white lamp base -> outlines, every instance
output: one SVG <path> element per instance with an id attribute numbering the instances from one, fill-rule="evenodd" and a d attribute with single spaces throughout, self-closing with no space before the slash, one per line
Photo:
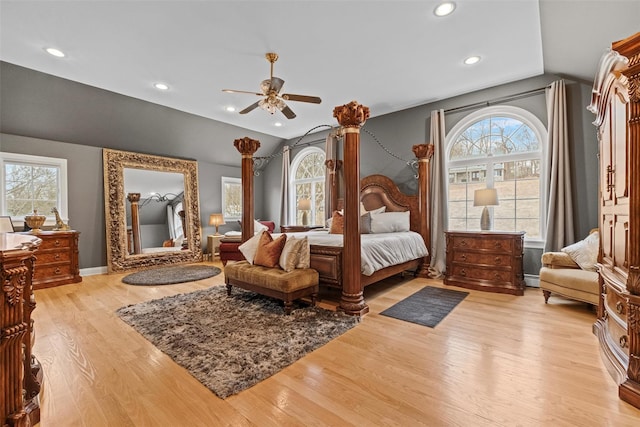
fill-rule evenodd
<path id="1" fill-rule="evenodd" d="M 482 231 L 488 231 L 492 229 L 491 219 L 488 207 L 486 206 L 485 206 L 482 213 L 480 226 Z"/>

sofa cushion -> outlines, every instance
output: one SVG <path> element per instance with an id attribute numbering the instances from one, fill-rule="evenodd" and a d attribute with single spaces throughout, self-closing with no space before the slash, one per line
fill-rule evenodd
<path id="1" fill-rule="evenodd" d="M 578 269 L 580 268 L 567 253 L 563 252 L 544 252 L 541 259 L 543 265 L 553 268 L 573 268 Z"/>
<path id="2" fill-rule="evenodd" d="M 580 269 L 564 268 L 566 269 L 542 267 L 540 271 L 540 287 L 544 290 L 559 294 L 563 296 L 580 300 L 596 305 L 598 304 L 599 292 L 598 273 Z"/>
<path id="3" fill-rule="evenodd" d="M 245 261 L 235 262 L 225 266 L 224 272 L 227 277 L 233 281 L 235 279 L 243 282 L 250 283 L 263 288 L 271 289 L 287 293 L 317 285 L 319 280 L 319 276 L 317 271 L 312 269 L 295 269 L 290 272 L 286 272 L 282 269 L 265 267 L 252 265 Z"/>

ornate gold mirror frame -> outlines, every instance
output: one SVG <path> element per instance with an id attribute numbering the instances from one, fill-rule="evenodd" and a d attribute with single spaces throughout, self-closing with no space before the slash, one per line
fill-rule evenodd
<path id="1" fill-rule="evenodd" d="M 103 149 L 104 180 L 107 254 L 108 269 L 109 273 L 148 268 L 154 266 L 203 261 L 202 260 L 197 162 L 192 160 L 186 160 L 108 149 Z M 126 196 L 124 186 L 124 168 L 131 168 L 167 172 L 181 173 L 184 177 L 184 188 L 185 234 L 187 242 L 187 249 L 171 252 L 143 254 L 128 254 L 126 214 Z"/>

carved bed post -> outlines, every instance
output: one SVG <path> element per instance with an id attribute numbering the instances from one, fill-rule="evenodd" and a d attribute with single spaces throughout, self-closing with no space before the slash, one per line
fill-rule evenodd
<path id="1" fill-rule="evenodd" d="M 360 202 L 360 128 L 369 116 L 369 108 L 353 101 L 348 104 L 335 107 L 333 115 L 343 128 L 344 136 L 344 171 L 345 179 L 344 202 L 343 263 L 343 286 L 340 307 L 345 313 L 359 316 L 367 313 L 369 309 L 363 298 L 363 288 L 361 282 L 361 244 L 359 228 Z"/>
<path id="2" fill-rule="evenodd" d="M 131 222 L 132 226 L 133 246 L 133 254 L 141 254 L 140 224 L 139 219 L 139 202 L 141 197 L 140 193 L 128 193 L 127 198 L 131 204 Z"/>
<path id="3" fill-rule="evenodd" d="M 434 152 L 434 144 L 419 144 L 412 147 L 413 152 L 418 159 L 418 174 L 419 184 L 418 201 L 420 216 L 420 231 L 428 250 L 428 254 L 423 259 L 417 274 L 420 277 L 430 277 L 429 271 L 431 251 L 431 230 L 430 232 L 431 216 L 430 183 L 430 160 Z"/>
<path id="4" fill-rule="evenodd" d="M 235 140 L 234 145 L 238 151 L 242 154 L 242 161 L 241 165 L 242 173 L 242 198 L 243 202 L 242 223 L 242 240 L 243 242 L 251 238 L 254 233 L 254 185 L 253 154 L 257 151 L 260 146 L 260 142 L 247 137 Z"/>

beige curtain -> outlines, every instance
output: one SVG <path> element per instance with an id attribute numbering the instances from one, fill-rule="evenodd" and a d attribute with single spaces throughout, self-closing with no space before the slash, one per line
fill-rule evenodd
<path id="1" fill-rule="evenodd" d="M 325 183 L 324 206 L 325 217 L 322 223 L 323 225 L 329 217 L 330 218 L 332 214 L 331 209 L 331 195 L 330 190 L 332 187 L 333 180 L 338 178 L 335 173 L 335 171 L 330 171 L 326 168 L 325 173 Z M 325 147 L 325 160 L 336 159 L 337 155 L 337 140 L 332 131 L 326 136 Z"/>
<path id="2" fill-rule="evenodd" d="M 444 161 L 445 149 L 445 130 L 444 109 L 431 111 L 431 118 L 430 142 L 434 144 L 434 154 L 431 163 L 431 204 L 432 208 L 431 223 L 431 255 L 430 272 L 433 277 L 441 277 L 446 269 L 446 257 L 445 236 L 444 232 L 448 226 L 448 213 L 446 181 L 446 173 Z"/>
<path id="3" fill-rule="evenodd" d="M 572 191 L 570 172 L 570 162 L 568 140 L 568 131 L 565 83 L 563 79 L 552 83 L 546 91 L 548 124 L 547 157 L 547 170 L 545 182 L 548 193 L 546 224 L 545 251 L 557 251 L 575 241 L 573 218 Z"/>
<path id="4" fill-rule="evenodd" d="M 289 210 L 289 199 L 290 183 L 289 179 L 290 169 L 290 147 L 286 145 L 283 147 L 282 164 L 281 189 L 280 214 L 280 225 L 287 225 L 291 224 Z"/>

